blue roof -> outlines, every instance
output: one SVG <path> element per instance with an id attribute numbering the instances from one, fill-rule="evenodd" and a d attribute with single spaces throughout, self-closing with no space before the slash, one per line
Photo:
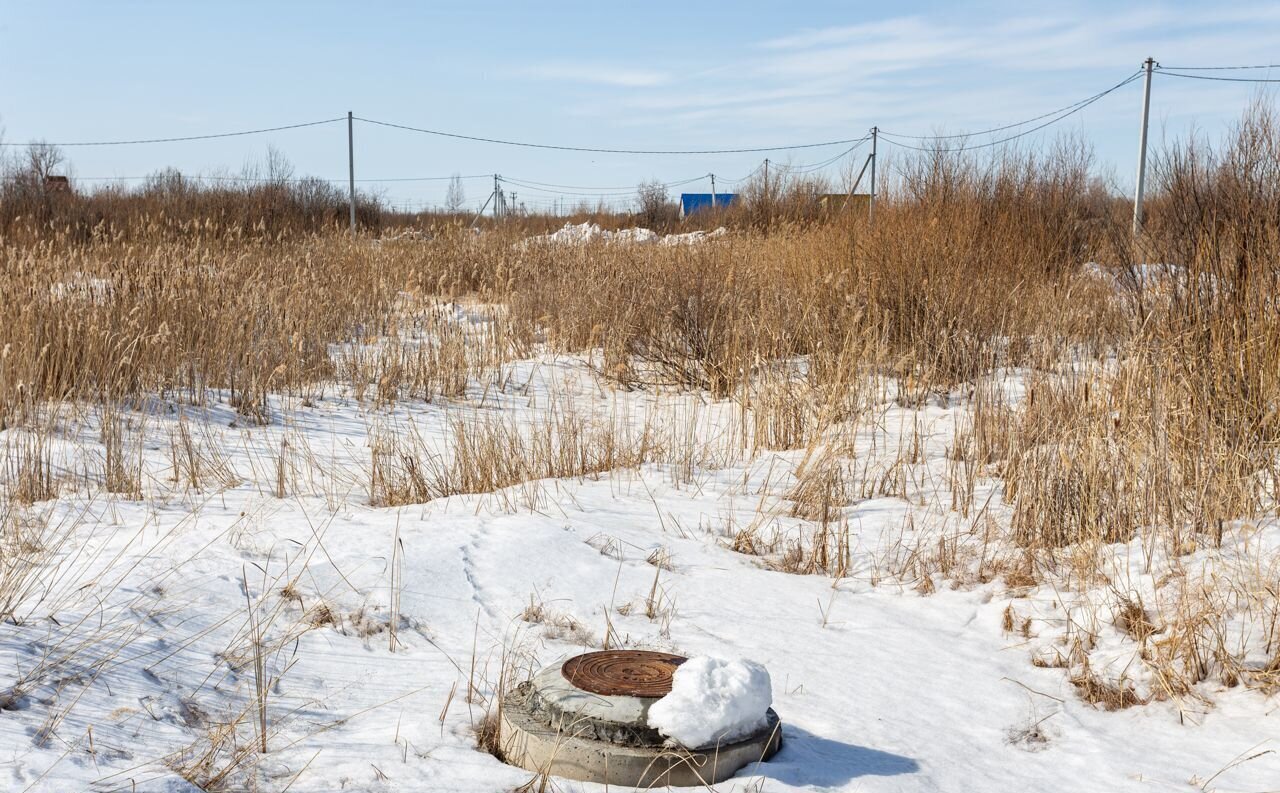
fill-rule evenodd
<path id="1" fill-rule="evenodd" d="M 682 193 L 680 199 L 682 214 L 686 216 L 699 211 L 712 208 L 712 193 Z M 727 207 L 736 202 L 738 195 L 731 193 L 715 193 L 715 208 Z"/>

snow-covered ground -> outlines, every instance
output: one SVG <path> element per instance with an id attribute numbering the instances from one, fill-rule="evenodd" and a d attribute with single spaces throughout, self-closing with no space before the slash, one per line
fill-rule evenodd
<path id="1" fill-rule="evenodd" d="M 1016 591 L 1001 581 L 910 580 L 913 558 L 971 523 L 956 516 L 946 484 L 947 452 L 968 409 L 963 398 L 907 409 L 883 394 L 851 450 L 863 482 L 901 480 L 892 486 L 857 486 L 840 516 L 850 527 L 853 566 L 842 579 L 783 572 L 775 557 L 738 553 L 730 547 L 744 526 L 787 541 L 814 531 L 814 524 L 792 515 L 786 498 L 805 451 L 746 453 L 739 408 L 698 395 L 617 391 L 600 382 L 581 358 L 545 356 L 510 363 L 488 383 L 473 382 L 464 396 L 376 408 L 339 383 L 308 396 L 273 397 L 268 426 L 246 425 L 222 399 L 201 407 L 156 401 L 126 415 L 127 459 L 142 459 L 141 499 L 107 493 L 88 473 L 103 468 L 102 429 L 97 411 L 68 409 L 46 448 L 64 483 L 60 497 L 26 507 L 0 506 L 9 527 L 0 608 L 0 789 L 15 791 L 195 791 L 175 769 L 213 789 L 291 791 L 494 791 L 515 789 L 530 777 L 478 749 L 475 732 L 503 669 L 515 676 L 602 644 L 754 659 L 771 675 L 773 706 L 785 724 L 782 752 L 716 789 L 724 791 L 1263 791 L 1280 787 L 1275 700 L 1241 686 L 1109 712 L 1082 700 L 1063 669 L 1032 662 L 1056 643 L 1080 604 L 1049 587 Z M 402 507 L 370 506 L 371 445 L 394 433 L 447 460 L 458 422 L 501 420 L 533 432 L 570 407 L 589 422 L 652 427 L 657 437 L 710 450 L 686 464 L 672 451 L 634 469 L 518 484 L 496 493 L 457 495 Z M 1101 625 L 1098 652 L 1137 671 L 1141 664 L 1119 630 Z M 981 479 L 972 500 L 1000 521 L 999 482 Z M 1138 565 L 1134 551 L 1133 582 L 1157 581 L 1160 566 Z M 1276 527 L 1259 524 L 1250 543 L 1275 546 Z M 558 780 L 558 791 L 604 791 L 602 786 Z M 259 753 L 260 703 L 265 701 L 266 753 Z M 20 450 L 30 439 L 9 429 L 2 441 Z M 897 453 L 914 439 L 922 446 L 908 465 Z M 1008 632 L 1009 609 L 1032 622 Z M 484 311 L 458 309 L 453 315 L 474 324 Z"/>

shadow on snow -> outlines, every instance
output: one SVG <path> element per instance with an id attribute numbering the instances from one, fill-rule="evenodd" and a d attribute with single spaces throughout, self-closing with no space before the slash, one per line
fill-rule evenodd
<path id="1" fill-rule="evenodd" d="M 769 762 L 748 766 L 743 773 L 757 774 L 789 785 L 840 786 L 862 776 L 891 776 L 914 773 L 919 770 L 919 765 L 914 759 L 887 752 L 820 737 L 801 728 L 784 724 L 782 748 Z"/>

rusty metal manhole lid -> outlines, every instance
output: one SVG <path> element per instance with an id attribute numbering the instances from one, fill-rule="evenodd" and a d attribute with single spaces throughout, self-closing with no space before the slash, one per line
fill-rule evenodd
<path id="1" fill-rule="evenodd" d="M 598 695 L 613 696 L 662 697 L 671 692 L 673 674 L 676 668 L 687 659 L 683 656 L 653 651 L 620 650 L 585 653 L 569 659 L 562 666 L 562 675 L 575 687 Z"/>

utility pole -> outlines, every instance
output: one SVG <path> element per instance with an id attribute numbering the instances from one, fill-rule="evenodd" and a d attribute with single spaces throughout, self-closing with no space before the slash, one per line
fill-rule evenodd
<path id="1" fill-rule="evenodd" d="M 1133 225 L 1133 231 L 1135 235 L 1141 232 L 1143 221 L 1143 203 L 1145 184 L 1145 172 L 1147 145 L 1150 101 L 1154 60 L 1149 57 L 1144 61 L 1145 77 L 1142 118 L 1139 146 L 1139 157 L 1134 204 Z"/>
<path id="2" fill-rule="evenodd" d="M 769 168 L 770 160 L 766 158 L 763 165 L 764 187 L 765 203 L 767 215 L 771 222 L 774 209 L 772 201 L 772 189 L 769 180 Z"/>
<path id="3" fill-rule="evenodd" d="M 714 210 L 716 207 L 716 196 L 715 177 L 713 173 L 709 174 L 711 183 L 711 208 Z"/>
<path id="4" fill-rule="evenodd" d="M 354 154 L 353 131 L 353 113 L 348 110 L 348 142 L 349 176 L 349 210 L 350 230 L 353 236 L 356 232 L 356 198 L 354 176 Z"/>
<path id="5" fill-rule="evenodd" d="M 874 126 L 871 129 L 871 139 L 872 143 L 870 181 L 869 220 L 874 221 L 876 194 L 877 149 L 878 133 L 878 127 Z"/>
<path id="6" fill-rule="evenodd" d="M 493 194 L 494 200 L 494 215 L 495 219 L 501 218 L 501 211 L 500 207 L 501 201 L 500 182 L 500 178 L 498 174 L 494 174 L 494 190 Z"/>

